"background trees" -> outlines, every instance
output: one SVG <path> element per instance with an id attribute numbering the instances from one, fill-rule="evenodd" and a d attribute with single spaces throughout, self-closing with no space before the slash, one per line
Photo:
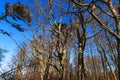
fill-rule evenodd
<path id="1" fill-rule="evenodd" d="M 23 45 L 19 46 L 18 51 L 16 55 L 16 60 L 13 61 L 12 65 L 13 67 L 12 72 L 9 72 L 9 75 L 4 74 L 0 76 L 2 76 L 5 78 L 19 80 L 17 79 L 24 80 L 57 80 L 117 80 L 119 79 L 119 75 L 120 73 L 117 73 L 120 71 L 119 66 L 119 43 L 120 39 L 119 34 L 119 1 L 105 0 L 64 0 L 59 1 L 53 0 L 41 1 L 37 0 L 33 1 L 33 0 L 28 4 L 29 10 L 26 10 L 26 9 L 23 4 L 18 3 L 14 4 L 12 4 L 6 3 L 5 11 L 6 9 L 5 15 L 10 14 L 7 16 L 11 16 L 14 20 L 18 19 L 23 20 L 29 22 L 31 22 L 28 29 L 30 33 L 30 37 L 27 37 L 25 33 L 23 37 L 27 40 Z M 18 30 L 20 31 L 22 31 L 21 30 L 20 26 Z M 30 12 L 32 14 L 32 18 L 30 14 Z M 10 23 L 9 21 L 7 20 Z"/>

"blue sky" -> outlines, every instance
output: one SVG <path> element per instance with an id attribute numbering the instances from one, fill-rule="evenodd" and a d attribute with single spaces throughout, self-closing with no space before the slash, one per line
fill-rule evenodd
<path id="1" fill-rule="evenodd" d="M 15 53 L 17 46 L 14 41 L 9 38 L 8 36 L 1 34 L 0 35 L 0 48 L 6 49 L 8 52 L 7 53 L 3 53 L 5 57 L 3 63 L 2 61 L 2 65 L 0 65 L 4 68 L 6 68 L 6 66 L 10 63 L 11 63 L 12 60 L 11 59 L 14 54 L 15 56 Z M 23 40 L 22 34 L 25 34 L 23 33 L 22 33 L 13 28 L 8 24 L 4 21 L 2 20 L 0 20 L 0 29 L 2 29 L 10 33 L 14 39 L 19 43 L 17 44 L 21 44 L 24 39 Z M 0 16 L 4 11 L 4 6 L 6 2 L 14 3 L 18 1 L 22 2 L 22 4 L 24 0 L 0 0 L 1 1 L 0 6 Z M 22 27 L 26 26 L 21 22 L 19 22 L 22 24 Z"/>

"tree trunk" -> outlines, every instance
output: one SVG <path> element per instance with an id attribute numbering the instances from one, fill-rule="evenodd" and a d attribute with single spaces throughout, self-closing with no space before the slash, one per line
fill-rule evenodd
<path id="1" fill-rule="evenodd" d="M 61 69 L 59 76 L 59 80 L 63 80 L 63 70 Z"/>
<path id="2" fill-rule="evenodd" d="M 64 65 L 63 67 L 64 63 L 63 65 L 63 60 L 64 59 L 60 60 L 60 71 L 59 76 L 59 80 L 63 80 L 64 78 Z"/>
<path id="3" fill-rule="evenodd" d="M 62 51 L 60 51 L 61 56 L 60 60 L 61 58 L 60 63 L 60 71 L 59 80 L 65 80 L 64 75 L 64 65 L 65 61 L 66 49 L 66 45 L 64 45 L 63 49 L 61 46 Z"/>
<path id="4" fill-rule="evenodd" d="M 118 80 L 120 80 L 120 59 L 119 61 L 120 57 L 120 39 L 117 38 L 117 46 L 118 58 Z M 120 35 L 120 7 L 118 7 L 118 10 L 119 14 L 118 12 L 117 23 L 117 33 L 119 37 Z M 119 0 L 119 4 L 120 4 L 120 0 Z"/>
<path id="5" fill-rule="evenodd" d="M 84 66 L 84 60 L 83 51 L 83 47 L 81 43 L 79 43 L 79 47 L 78 58 L 78 80 L 83 80 L 84 76 L 84 71 L 85 73 Z"/>
<path id="6" fill-rule="evenodd" d="M 76 21 L 76 31 L 78 42 L 78 70 L 77 77 L 78 79 L 76 80 L 84 80 L 85 76 L 85 72 L 84 63 L 84 51 L 86 40 L 86 26 L 84 22 L 84 18 L 83 14 L 80 13 L 79 20 Z M 82 24 L 81 25 L 81 26 L 80 28 L 78 23 Z M 80 22 L 79 23 L 79 21 L 80 21 Z"/>
<path id="7" fill-rule="evenodd" d="M 49 80 L 49 74 L 50 64 L 47 63 L 44 76 L 44 80 Z M 49 54 L 48 62 L 52 62 L 52 49 L 50 49 L 50 56 Z"/>
<path id="8" fill-rule="evenodd" d="M 117 46 L 118 58 L 118 80 L 120 80 L 120 59 L 119 61 L 120 57 L 120 39 L 117 39 Z M 119 19 L 118 25 L 117 29 L 118 27 L 118 34 L 120 37 L 120 21 Z"/>
<path id="9" fill-rule="evenodd" d="M 119 39 L 120 35 L 120 7 L 118 7 L 118 12 L 117 14 L 117 9 L 116 11 L 112 4 L 112 1 L 109 2 L 109 7 L 111 10 L 115 19 L 116 23 L 116 28 L 118 37 L 116 37 L 117 42 L 117 46 L 118 58 L 118 67 L 117 65 L 118 69 L 118 80 L 120 80 L 120 59 L 119 61 L 120 57 L 120 37 Z M 120 4 L 120 0 L 119 1 L 119 6 Z"/>
<path id="10" fill-rule="evenodd" d="M 77 80 L 83 80 L 85 75 L 84 61 L 84 51 L 85 43 L 86 39 L 85 41 L 85 36 L 82 36 L 81 38 L 80 33 L 78 27 L 76 31 L 77 32 L 78 44 L 78 69 L 77 76 Z"/>
<path id="11" fill-rule="evenodd" d="M 43 59 L 42 55 L 41 55 L 39 56 L 38 56 L 40 60 L 39 62 L 39 66 L 40 78 L 42 80 L 44 79 L 44 75 L 43 77 L 44 74 L 43 69 L 43 61 L 42 63 Z"/>

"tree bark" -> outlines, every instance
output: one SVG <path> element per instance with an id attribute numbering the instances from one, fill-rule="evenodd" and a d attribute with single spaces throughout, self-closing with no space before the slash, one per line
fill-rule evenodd
<path id="1" fill-rule="evenodd" d="M 79 50 L 78 55 L 78 80 L 83 80 L 85 72 L 84 65 L 84 58 L 83 51 L 83 47 L 81 43 L 79 43 L 79 48 L 78 52 Z"/>
<path id="2" fill-rule="evenodd" d="M 44 77 L 44 80 L 49 80 L 49 74 L 50 64 L 47 63 L 46 66 Z M 48 60 L 48 62 L 52 62 L 52 46 L 50 46 L 50 52 Z"/>
<path id="3" fill-rule="evenodd" d="M 63 51 L 59 51 L 62 52 L 59 54 L 61 54 L 60 67 L 60 71 L 59 80 L 65 80 L 64 75 L 64 65 L 65 61 L 66 49 L 66 45 L 64 45 L 63 49 L 61 46 L 62 50 Z"/>
<path id="4" fill-rule="evenodd" d="M 118 37 L 117 39 L 117 46 L 118 58 L 118 80 L 120 80 L 120 59 L 119 61 L 120 57 L 120 39 Z M 120 7 L 118 7 L 118 11 L 117 20 L 117 34 L 120 38 Z M 120 0 L 119 1 L 119 6 L 120 4 Z"/>
<path id="5" fill-rule="evenodd" d="M 85 35 L 81 36 L 80 35 L 79 29 L 77 27 L 76 33 L 77 31 L 78 44 L 78 68 L 77 77 L 78 79 L 76 80 L 83 80 L 85 75 L 84 61 L 84 51 L 86 39 L 85 41 Z M 85 33 L 86 32 L 82 33 L 85 34 Z"/>

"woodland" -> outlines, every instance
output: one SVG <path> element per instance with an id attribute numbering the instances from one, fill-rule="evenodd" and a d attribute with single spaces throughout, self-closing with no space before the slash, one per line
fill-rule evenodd
<path id="1" fill-rule="evenodd" d="M 0 21 L 4 21 L 11 26 L 8 26 L 12 28 L 21 33 L 26 32 L 26 28 L 29 33 L 24 33 L 23 37 L 24 37 L 25 41 L 19 45 L 17 40 L 8 32 L 4 29 L 0 29 L 0 34 L 8 37 L 15 42 L 17 46 L 16 55 L 12 57 L 12 60 L 8 71 L 3 72 L 0 76 L 0 80 L 120 80 L 120 0 L 24 0 L 27 2 L 25 3 L 18 2 L 14 3 L 7 2 L 4 6 L 4 12 L 0 17 Z M 8 51 L 0 49 L 1 54 Z M 20 26 L 24 23 L 27 26 Z M 0 55 L 0 62 L 2 58 Z M 17 22 L 23 22 L 20 24 Z"/>

